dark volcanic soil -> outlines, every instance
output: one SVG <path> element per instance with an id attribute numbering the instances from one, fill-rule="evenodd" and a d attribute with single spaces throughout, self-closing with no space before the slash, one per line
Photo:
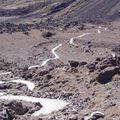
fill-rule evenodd
<path id="1" fill-rule="evenodd" d="M 5 2 L 1 1 L 0 2 L 0 20 L 3 21 L 21 22 L 26 21 L 26 22 L 41 21 L 48 19 L 53 22 L 53 21 L 58 23 L 57 24 L 65 23 L 78 22 L 96 22 L 111 21 L 116 20 L 120 18 L 120 1 L 118 0 L 65 0 L 47 0 L 43 1 L 35 0 L 34 2 L 31 0 L 23 0 L 19 1 L 7 0 Z"/>

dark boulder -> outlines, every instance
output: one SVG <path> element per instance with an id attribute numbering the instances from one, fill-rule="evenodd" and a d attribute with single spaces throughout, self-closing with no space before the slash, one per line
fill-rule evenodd
<path id="1" fill-rule="evenodd" d="M 85 61 L 83 61 L 78 64 L 81 66 L 83 66 L 87 64 L 87 62 Z"/>
<path id="2" fill-rule="evenodd" d="M 54 76 L 48 74 L 46 77 L 48 81 L 50 79 Z"/>
<path id="3" fill-rule="evenodd" d="M 68 61 L 70 65 L 70 66 L 75 68 L 79 66 L 79 62 L 77 61 L 69 60 L 71 61 Z"/>
<path id="4" fill-rule="evenodd" d="M 25 115 L 23 114 L 27 113 L 29 108 L 25 105 L 22 104 L 22 102 L 13 101 L 8 104 L 8 108 L 13 110 L 17 113 L 15 114 L 21 115 Z"/>
<path id="5" fill-rule="evenodd" d="M 80 30 L 84 30 L 85 29 L 85 25 L 84 24 L 80 24 L 78 28 Z"/>
<path id="6" fill-rule="evenodd" d="M 90 115 L 92 116 L 90 120 L 97 120 L 101 118 L 104 118 L 105 117 L 104 113 L 98 112 L 94 112 Z"/>
<path id="7" fill-rule="evenodd" d="M 55 34 L 49 31 L 47 32 L 43 32 L 42 34 L 43 38 L 47 38 L 47 39 L 53 36 L 54 34 L 55 36 Z"/>
<path id="8" fill-rule="evenodd" d="M 103 70 L 101 71 L 100 72 L 98 75 L 97 81 L 102 84 L 105 84 L 111 81 L 114 75 L 119 74 L 119 67 L 108 67 Z"/>
<path id="9" fill-rule="evenodd" d="M 5 89 L 3 90 L 7 89 L 10 89 L 11 85 L 10 87 L 10 84 L 4 83 L 5 84 L 0 84 L 0 89 Z"/>

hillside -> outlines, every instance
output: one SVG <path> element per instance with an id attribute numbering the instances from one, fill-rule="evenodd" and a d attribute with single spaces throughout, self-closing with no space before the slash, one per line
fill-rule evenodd
<path id="1" fill-rule="evenodd" d="M 65 0 L 22 0 L 4 0 L 6 1 L 1 0 L 0 3 L 0 17 L 2 20 L 6 20 L 10 19 L 16 21 L 24 20 L 29 21 L 29 19 L 39 21 L 39 19 L 44 20 L 44 18 L 49 18 L 52 20 L 58 20 L 56 21 L 67 23 L 75 21 L 80 22 L 86 22 L 95 21 L 114 20 L 119 19 L 120 1 L 118 0 Z"/>
<path id="2" fill-rule="evenodd" d="M 120 120 L 120 0 L 0 0 L 0 120 Z"/>

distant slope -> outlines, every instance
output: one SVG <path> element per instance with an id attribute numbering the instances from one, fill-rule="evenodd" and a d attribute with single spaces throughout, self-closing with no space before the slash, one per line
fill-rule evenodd
<path id="1" fill-rule="evenodd" d="M 119 18 L 119 14 L 118 11 L 120 8 L 120 0 L 86 0 L 85 2 L 81 3 L 77 3 L 76 5 L 76 9 L 75 9 L 71 12 L 70 12 L 66 15 L 64 16 L 65 20 L 68 20 L 68 17 L 70 21 L 86 21 L 90 19 L 94 19 L 96 20 L 101 19 L 114 20 Z"/>
<path id="2" fill-rule="evenodd" d="M 29 18 L 34 19 L 42 19 L 51 17 L 51 19 L 56 20 L 60 20 L 66 23 L 76 21 L 81 22 L 85 22 L 93 20 L 115 20 L 120 18 L 120 0 L 0 0 L 0 19 L 4 18 L 5 17 L 12 17 L 10 18 L 17 16 L 17 20 L 19 18 L 22 20 L 29 20 Z M 15 18 L 14 19 L 15 21 Z"/>

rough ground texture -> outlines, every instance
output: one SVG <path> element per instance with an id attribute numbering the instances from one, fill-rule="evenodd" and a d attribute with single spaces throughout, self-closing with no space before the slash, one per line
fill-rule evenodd
<path id="1" fill-rule="evenodd" d="M 11 71 L 11 74 L 5 75 L 0 75 L 0 80 L 4 81 L 15 80 L 19 78 L 35 83 L 35 87 L 33 91 L 29 90 L 26 85 L 19 83 L 8 83 L 0 84 L 0 93 L 4 92 L 6 94 L 31 96 L 39 98 L 51 98 L 65 100 L 71 103 L 63 109 L 47 115 L 41 115 L 37 117 L 30 116 L 36 111 L 42 108 L 42 105 L 38 103 L 34 103 L 16 100 L 0 100 L 0 120 L 76 120 L 120 120 L 120 48 L 120 22 L 119 18 L 120 12 L 120 0 L 43 0 L 4 0 L 6 1 L 0 0 L 0 73 Z M 38 68 L 29 69 L 27 68 L 33 65 L 41 65 L 44 60 L 55 57 L 51 50 L 60 44 L 63 44 L 55 51 L 59 58 L 57 59 L 48 61 L 46 65 Z M 90 119 L 83 119 L 87 116 L 90 116 L 93 111 L 99 111 L 105 114 L 101 117 L 94 117 Z M 76 38 L 76 37 L 86 33 L 92 33 L 83 37 Z M 70 39 L 75 37 L 73 44 L 70 44 Z M 99 24 L 91 24 L 93 23 L 101 23 Z M 103 29 L 107 27 L 107 30 Z"/>
<path id="2" fill-rule="evenodd" d="M 28 20 L 35 21 L 35 20 L 39 21 L 39 19 L 43 20 L 47 18 L 54 21 L 55 20 L 56 20 L 61 23 L 62 22 L 66 23 L 75 22 L 95 22 L 97 19 L 97 21 L 114 20 L 119 19 L 120 11 L 120 7 L 119 9 L 120 3 L 120 1 L 118 0 L 66 0 L 68 1 L 62 0 L 39 0 L 41 1 L 37 0 L 24 0 L 18 1 L 8 0 L 2 1 L 4 0 L 0 0 L 0 17 L 2 21 L 11 19 L 15 21 L 19 21 Z"/>

